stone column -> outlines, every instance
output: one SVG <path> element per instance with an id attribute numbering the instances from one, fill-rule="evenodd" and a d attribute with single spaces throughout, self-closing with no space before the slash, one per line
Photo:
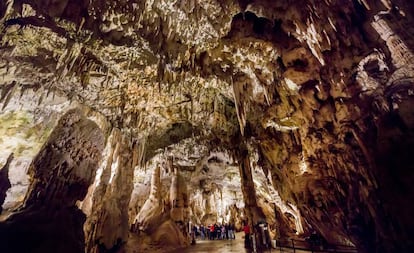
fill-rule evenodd
<path id="1" fill-rule="evenodd" d="M 249 225 L 253 225 L 260 220 L 264 220 L 265 215 L 262 210 L 258 205 L 256 199 L 256 190 L 254 184 L 250 163 L 249 154 L 247 148 L 242 147 L 239 151 L 238 159 L 239 163 L 239 167 L 241 182 L 242 191 L 244 199 L 246 214 L 249 220 Z"/>
<path id="2" fill-rule="evenodd" d="M 23 208 L 18 212 L 12 215 L 4 222 L 0 223 L 0 252 L 54 252 L 73 253 L 84 252 L 84 235 L 82 227 L 86 217 L 76 206 L 76 202 L 83 199 L 87 193 L 88 187 L 93 181 L 96 169 L 101 157 L 104 141 L 104 137 L 101 130 L 94 122 L 86 118 L 80 110 L 69 110 L 60 120 L 47 141 L 33 161 L 29 168 L 29 173 L 32 178 L 28 193 L 25 199 Z"/>
<path id="3" fill-rule="evenodd" d="M 400 28 L 401 26 L 406 28 L 407 30 L 411 28 L 411 24 L 406 24 L 400 21 L 403 17 L 398 13 L 390 11 L 379 12 L 376 16 L 375 14 L 374 20 L 371 24 L 373 28 L 377 31 L 380 36 L 385 42 L 390 51 L 391 55 L 392 61 L 396 68 L 400 68 L 404 67 L 408 64 L 413 64 L 414 60 L 414 56 L 413 53 L 407 45 L 406 42 L 412 40 L 411 35 L 407 36 L 404 36 L 405 30 Z"/>
<path id="4" fill-rule="evenodd" d="M 170 213 L 171 219 L 177 222 L 182 221 L 184 221 L 184 209 L 183 211 L 184 205 L 184 200 L 182 196 L 179 181 L 179 173 L 177 168 L 174 168 L 174 172 L 170 189 L 170 199 L 171 209 Z"/>
<path id="5" fill-rule="evenodd" d="M 132 145 L 130 138 L 126 136 L 118 129 L 113 129 L 107 145 L 107 151 L 105 159 L 102 165 L 103 171 L 100 179 L 92 198 L 93 203 L 90 217 L 88 219 L 85 229 L 87 236 L 87 253 L 100 252 L 100 249 L 111 250 L 116 250 L 121 244 L 127 240 L 129 231 L 129 224 L 128 207 L 133 187 L 133 173 L 134 169 L 131 155 L 136 147 Z"/>

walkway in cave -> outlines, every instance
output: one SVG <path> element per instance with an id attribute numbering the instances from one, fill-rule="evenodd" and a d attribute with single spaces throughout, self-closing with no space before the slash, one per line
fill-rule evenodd
<path id="1" fill-rule="evenodd" d="M 236 240 L 197 240 L 196 245 L 192 245 L 187 248 L 183 249 L 179 249 L 171 252 L 172 253 L 253 253 L 253 250 L 248 250 L 244 248 L 244 240 L 242 237 L 242 233 L 237 233 Z M 257 253 L 277 253 L 281 252 L 286 253 L 294 252 L 293 249 L 281 248 L 283 249 L 270 249 L 263 251 L 257 250 Z M 312 252 L 310 251 L 296 250 L 295 253 L 299 253 Z"/>
<path id="2" fill-rule="evenodd" d="M 197 240 L 196 245 L 191 245 L 187 248 L 174 251 L 171 253 L 228 253 L 232 252 L 237 253 L 251 252 L 244 248 L 244 242 L 242 238 L 241 233 L 236 236 L 236 240 Z"/>

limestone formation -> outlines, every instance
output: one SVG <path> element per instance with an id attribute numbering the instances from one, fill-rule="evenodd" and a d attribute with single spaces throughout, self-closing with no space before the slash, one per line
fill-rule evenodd
<path id="1" fill-rule="evenodd" d="M 10 163 L 13 159 L 13 154 L 14 153 L 10 154 L 5 165 L 1 168 L 0 173 L 0 215 L 2 211 L 2 209 L 1 205 L 3 204 L 6 197 L 6 193 L 7 191 L 11 186 L 8 174 L 9 170 Z"/>
<path id="2" fill-rule="evenodd" d="M 409 198 L 414 194 L 412 156 L 414 141 L 414 2 L 406 0 L 344 0 L 252 1 L 216 0 L 194 1 L 153 0 L 149 1 L 57 0 L 8 0 L 0 2 L 0 167 L 4 166 L 11 152 L 15 157 L 8 167 L 11 186 L 2 208 L 12 215 L 0 223 L 0 231 L 10 227 L 17 231 L 7 235 L 12 242 L 20 231 L 19 220 L 27 212 L 34 212 L 41 219 L 52 212 L 50 206 L 67 210 L 56 215 L 75 214 L 68 221 L 77 233 L 76 251 L 85 246 L 86 252 L 151 251 L 150 245 L 186 246 L 189 240 L 187 223 L 235 222 L 238 229 L 243 219 L 253 225 L 266 220 L 270 225 L 272 236 L 302 239 L 314 231 L 331 244 L 343 244 L 358 248 L 358 252 L 411 252 L 413 247 L 414 207 Z M 86 214 L 84 238 L 78 228 L 83 222 L 79 209 Z M 74 118 L 58 121 L 68 110 Z M 130 230 L 135 221 L 141 225 L 141 231 Z M 98 165 L 95 180 L 82 201 Z M 42 246 L 46 253 L 59 245 Z M 91 154 L 83 151 L 96 146 Z M 106 145 L 104 152 L 99 151 L 104 141 Z"/>
<path id="3" fill-rule="evenodd" d="M 63 116 L 45 144 L 30 166 L 31 183 L 22 209 L 8 218 L 5 222 L 0 224 L 1 246 L 1 252 L 84 252 L 84 243 L 83 224 L 86 217 L 75 205 L 77 200 L 81 200 L 85 197 L 88 186 L 92 183 L 103 148 L 103 137 L 102 132 L 96 124 L 85 117 L 80 110 L 71 110 Z"/>
<path id="4" fill-rule="evenodd" d="M 95 190 L 90 198 L 92 198 L 92 207 L 88 218 L 85 225 L 86 243 L 86 252 L 99 252 L 107 250 L 117 250 L 128 237 L 129 226 L 128 206 L 132 191 L 133 165 L 130 155 L 133 149 L 133 145 L 125 135 L 118 129 L 113 129 L 106 145 L 105 156 L 101 165 L 101 173 L 95 181 Z"/>
<path id="5" fill-rule="evenodd" d="M 256 193 L 255 186 L 253 181 L 252 170 L 249 157 L 247 148 L 242 146 L 239 157 L 240 174 L 242 189 L 245 205 L 246 214 L 247 216 L 245 222 L 248 222 L 252 228 L 255 224 L 257 222 L 265 219 L 264 213 L 260 206 L 258 206 Z"/>
<path id="6" fill-rule="evenodd" d="M 160 168 L 161 167 L 157 166 L 154 171 L 152 176 L 151 183 L 151 187 L 150 194 L 148 198 L 142 207 L 134 222 L 139 228 L 140 230 L 147 231 L 155 230 L 159 228 L 161 224 L 165 219 L 162 219 L 163 212 L 165 211 L 164 209 L 161 188 L 162 187 L 160 179 Z"/>

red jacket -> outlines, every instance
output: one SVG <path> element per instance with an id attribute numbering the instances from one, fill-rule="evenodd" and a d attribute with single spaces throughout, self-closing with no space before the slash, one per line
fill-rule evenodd
<path id="1" fill-rule="evenodd" d="M 243 229 L 244 233 L 246 234 L 250 234 L 250 229 L 249 225 L 245 225 Z"/>

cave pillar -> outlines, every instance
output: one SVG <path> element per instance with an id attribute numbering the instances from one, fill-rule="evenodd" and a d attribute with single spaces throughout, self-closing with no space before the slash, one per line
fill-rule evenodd
<path id="1" fill-rule="evenodd" d="M 406 26 L 407 30 L 412 25 L 399 22 L 401 19 L 400 13 L 393 11 L 389 11 L 387 12 L 382 12 L 375 15 L 374 20 L 371 24 L 385 42 L 390 51 L 391 55 L 392 61 L 396 68 L 404 67 L 410 64 L 414 63 L 414 55 L 406 43 L 413 39 L 408 36 L 408 35 L 401 31 L 401 26 Z"/>
<path id="2" fill-rule="evenodd" d="M 177 222 L 182 221 L 184 221 L 184 200 L 180 183 L 180 176 L 177 168 L 174 168 L 172 180 L 170 190 L 170 204 L 171 208 L 170 213 L 171 219 Z"/>
<path id="3" fill-rule="evenodd" d="M 67 112 L 59 121 L 56 127 L 52 132 L 48 140 L 34 159 L 29 168 L 29 174 L 32 178 L 28 193 L 25 198 L 23 207 L 17 213 L 13 213 L 5 222 L 0 223 L 0 252 L 70 252 L 75 253 L 84 251 L 84 234 L 82 229 L 86 216 L 76 207 L 76 202 L 84 198 L 90 185 L 93 181 L 96 169 L 99 163 L 104 144 L 104 137 L 100 128 L 92 121 L 86 118 L 80 110 L 74 109 Z"/>
<path id="4" fill-rule="evenodd" d="M 159 201 L 161 201 L 161 186 L 160 171 L 160 166 L 157 166 L 154 171 L 152 176 L 151 181 L 150 197 L 152 196 Z"/>
<path id="5" fill-rule="evenodd" d="M 114 158 L 116 156 L 118 148 L 118 142 L 121 132 L 117 129 L 113 129 L 107 141 L 105 149 L 103 153 L 103 159 L 98 170 L 99 172 L 95 180 L 92 191 L 90 191 L 85 199 L 88 199 L 88 202 L 91 202 L 90 207 L 90 211 L 88 207 L 85 207 L 90 214 L 87 219 L 84 227 L 86 238 L 86 246 L 87 252 L 96 252 L 95 248 L 96 244 L 95 242 L 97 237 L 101 236 L 102 231 L 102 225 L 98 221 L 99 217 L 103 214 L 101 211 L 103 207 L 103 199 L 108 188 L 109 181 L 111 177 L 111 169 Z"/>
<path id="6" fill-rule="evenodd" d="M 134 165 L 131 155 L 136 147 L 136 143 L 132 144 L 128 136 L 118 129 L 113 129 L 107 143 L 105 151 L 105 158 L 101 166 L 102 172 L 99 178 L 95 180 L 97 184 L 95 190 L 92 195 L 92 207 L 91 214 L 84 228 L 87 235 L 87 251 L 91 253 L 95 252 L 99 252 L 99 249 L 112 250 L 116 250 L 121 244 L 127 240 L 129 231 L 129 224 L 128 207 L 132 192 L 133 186 L 133 179 Z"/>
<path id="7" fill-rule="evenodd" d="M 238 158 L 239 163 L 239 167 L 241 182 L 242 191 L 244 199 L 246 214 L 250 225 L 253 225 L 259 221 L 264 219 L 265 216 L 262 210 L 258 205 L 256 198 L 256 190 L 254 184 L 251 167 L 249 155 L 247 149 L 242 149 L 240 153 L 241 154 Z"/>
<path id="8" fill-rule="evenodd" d="M 204 208 L 205 214 L 211 214 L 212 212 L 212 207 L 211 209 L 212 205 L 211 206 L 212 199 L 212 195 L 210 194 L 204 194 Z"/>

